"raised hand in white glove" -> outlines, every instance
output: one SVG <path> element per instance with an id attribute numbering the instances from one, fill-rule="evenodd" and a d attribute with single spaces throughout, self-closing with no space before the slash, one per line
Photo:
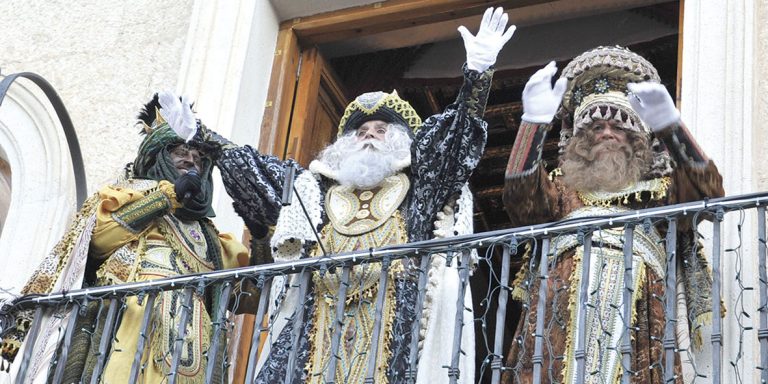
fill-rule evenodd
<path id="1" fill-rule="evenodd" d="M 190 105 L 185 96 L 181 99 L 172 92 L 166 90 L 158 93 L 158 100 L 161 107 L 160 113 L 165 120 L 178 136 L 188 142 L 193 138 L 197 130 L 197 125 L 195 117 Z"/>
<path id="2" fill-rule="evenodd" d="M 544 67 L 533 74 L 526 84 L 522 94 L 523 108 L 522 120 L 532 123 L 537 123 L 546 124 L 551 123 L 561 103 L 567 84 L 567 78 L 561 78 L 556 81 L 554 87 L 552 85 L 552 78 L 557 71 L 556 63 L 552 61 Z"/>
<path id="3" fill-rule="evenodd" d="M 434 224 L 436 228 L 432 231 L 435 238 L 445 238 L 450 237 L 454 235 L 453 229 L 455 222 L 455 218 L 453 206 L 453 203 L 449 201 L 443 209 L 442 212 L 437 212 L 437 219 Z"/>
<path id="4" fill-rule="evenodd" d="M 477 36 L 472 35 L 465 26 L 460 26 L 458 30 L 463 39 L 467 55 L 467 67 L 473 71 L 483 72 L 496 62 L 497 55 L 502 48 L 512 36 L 516 30 L 516 26 L 512 25 L 505 31 L 508 20 L 508 16 L 501 7 L 494 9 L 492 7 L 487 9 L 483 16 Z"/>
<path id="5" fill-rule="evenodd" d="M 639 116 L 653 132 L 658 132 L 669 126 L 678 122 L 680 118 L 680 114 L 667 90 L 662 84 L 650 82 L 644 82 L 640 83 L 628 83 L 627 86 L 631 93 L 628 97 L 630 105 Z"/>

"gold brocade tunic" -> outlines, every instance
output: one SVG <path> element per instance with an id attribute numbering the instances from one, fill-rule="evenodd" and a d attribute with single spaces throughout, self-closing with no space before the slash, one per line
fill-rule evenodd
<path id="1" fill-rule="evenodd" d="M 215 262 L 206 258 L 209 244 L 204 233 L 216 233 L 211 224 L 205 220 L 186 222 L 169 215 L 165 215 L 153 221 L 146 229 L 139 233 L 132 233 L 113 219 L 112 213 L 129 203 L 139 200 L 146 194 L 142 190 L 150 188 L 153 181 L 141 181 L 130 188 L 106 187 L 99 191 L 101 203 L 97 213 L 97 223 L 91 243 L 91 256 L 104 261 L 96 272 L 98 285 L 105 285 L 144 281 L 193 273 L 210 272 L 216 270 Z M 171 349 L 181 312 L 182 291 L 168 291 L 160 294 L 155 301 L 147 343 L 149 347 L 142 358 L 143 372 L 138 382 L 149 383 L 159 383 L 165 380 L 170 369 Z M 103 383 L 126 383 L 132 366 L 145 307 L 135 296 L 128 298 L 102 378 Z M 193 297 L 192 310 L 180 362 L 177 383 L 200 383 L 204 381 L 206 360 L 204 354 L 209 348 L 211 322 L 205 306 L 204 298 L 196 293 Z M 247 265 L 248 258 L 247 249 L 229 234 L 218 234 L 218 242 L 214 236 L 211 242 L 220 247 L 221 268 L 226 269 Z"/>
<path id="2" fill-rule="evenodd" d="M 408 192 L 409 184 L 407 176 L 400 174 L 386 178 L 380 187 L 370 190 L 356 190 L 351 187 L 335 186 L 330 189 L 326 198 L 326 207 L 331 225 L 326 225 L 322 231 L 322 241 L 327 252 L 335 254 L 405 243 L 408 239 L 404 219 L 398 210 Z M 356 265 L 351 271 L 345 306 L 345 315 L 341 329 L 342 340 L 338 353 L 339 357 L 335 381 L 347 383 L 363 383 L 367 375 L 367 366 L 372 340 L 371 336 L 376 317 L 375 306 L 382 266 L 378 263 Z M 316 272 L 313 276 L 317 309 L 314 314 L 313 330 L 310 337 L 314 340 L 308 363 L 309 383 L 323 383 L 325 371 L 331 357 L 331 336 L 336 314 L 336 296 L 341 285 L 341 272 L 323 274 Z M 387 383 L 386 366 L 390 356 L 389 346 L 396 303 L 394 281 L 397 274 L 403 271 L 403 264 L 395 261 L 388 273 L 389 280 L 383 306 L 381 335 L 378 344 L 375 383 Z M 316 249 L 315 256 L 320 256 L 320 250 Z"/>

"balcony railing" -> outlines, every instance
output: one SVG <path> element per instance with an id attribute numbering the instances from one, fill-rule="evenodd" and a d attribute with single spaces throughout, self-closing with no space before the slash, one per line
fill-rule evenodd
<path id="1" fill-rule="evenodd" d="M 663 349 L 663 358 L 648 368 L 657 370 L 667 383 L 676 379 L 676 356 L 688 382 L 733 382 L 751 377 L 768 380 L 768 278 L 766 274 L 766 208 L 768 193 L 701 201 L 607 216 L 581 218 L 526 227 L 413 243 L 361 252 L 284 262 L 114 286 L 99 287 L 18 299 L 13 304 L 18 308 L 35 309 L 34 321 L 25 342 L 33 344 L 38 334 L 39 321 L 45 313 L 70 313 L 61 331 L 63 339 L 52 369 L 59 376 L 66 361 L 79 309 L 97 301 L 107 312 L 99 353 L 99 359 L 91 377 L 83 378 L 83 382 L 98 382 L 115 333 L 108 332 L 118 319 L 120 308 L 128 297 L 137 296 L 150 308 L 159 291 L 182 290 L 185 303 L 181 308 L 189 308 L 194 293 L 213 288 L 229 298 L 235 285 L 249 279 L 262 292 L 269 292 L 275 278 L 298 274 L 300 282 L 307 282 L 313 272 L 341 271 L 342 286 L 335 298 L 336 324 L 345 316 L 346 293 L 351 267 L 363 263 L 382 263 L 379 292 L 386 290 L 388 266 L 395 260 L 409 258 L 420 262 L 416 319 L 412 329 L 417 335 L 427 280 L 426 271 L 433 257 L 444 257 L 447 265 L 456 266 L 462 283 L 455 309 L 455 322 L 451 366 L 444 367 L 445 377 L 435 382 L 457 382 L 459 357 L 462 352 L 461 335 L 464 307 L 464 290 L 469 289 L 472 249 L 482 249 L 479 260 L 500 272 L 491 276 L 488 296 L 481 302 L 494 304 L 495 311 L 475 309 L 476 328 L 488 342 L 475 347 L 475 354 L 483 360 L 475 381 L 498 383 L 504 372 L 514 378 L 519 374 L 516 366 L 505 366 L 508 342 L 513 335 L 505 334 L 505 325 L 515 314 L 507 307 L 511 288 L 510 266 L 526 243 L 533 252 L 527 264 L 529 269 L 528 286 L 536 279 L 542 288 L 523 305 L 522 319 L 536 301 L 536 323 L 535 334 L 519 336 L 535 338 L 534 349 L 528 352 L 533 363 L 533 383 L 554 382 L 563 379 L 552 375 L 552 362 L 563 356 L 549 356 L 549 324 L 545 324 L 546 313 L 555 304 L 547 302 L 547 288 L 554 289 L 548 270 L 556 261 L 542 262 L 540 255 L 551 255 L 560 240 L 574 234 L 585 266 L 602 246 L 601 237 L 609 228 L 624 228 L 620 234 L 624 257 L 624 285 L 621 303 L 615 307 L 622 321 L 620 336 L 608 349 L 620 355 L 622 382 L 628 383 L 634 373 L 631 368 L 632 294 L 632 246 L 637 234 L 660 224 L 669 230 L 659 246 L 666 248 L 666 265 L 662 276 L 664 295 L 657 298 L 665 304 L 664 333 L 656 338 Z M 711 301 L 712 316 L 710 345 L 711 354 L 696 355 L 690 347 L 679 344 L 676 336 L 678 263 L 676 227 L 681 221 L 692 222 L 699 240 L 705 244 L 713 278 Z M 576 382 L 593 382 L 598 372 L 585 368 L 586 310 L 580 310 L 576 320 L 574 377 Z M 228 300 L 221 300 L 218 308 L 212 309 L 212 344 L 207 355 L 208 361 L 217 361 L 222 333 L 230 332 L 231 314 Z M 168 379 L 168 383 L 174 383 L 190 311 L 182 309 Z M 262 294 L 259 300 L 251 345 L 257 346 L 270 324 L 264 326 L 263 319 L 268 310 L 268 294 Z M 140 372 L 150 311 L 145 313 L 129 382 L 133 382 Z M 585 309 L 590 300 L 589 279 L 582 279 L 576 306 Z M 413 337 L 409 351 L 411 380 L 418 364 L 418 337 Z M 254 380 L 258 348 L 252 348 L 247 363 L 246 383 Z M 17 382 L 23 382 L 32 350 L 27 348 L 23 356 Z M 208 383 L 216 370 L 226 371 L 228 355 L 223 364 L 208 364 L 206 374 Z M 337 356 L 341 336 L 338 325 L 332 335 L 331 356 Z M 323 373 L 327 382 L 334 382 L 337 364 L 328 364 Z M 292 336 L 297 341 L 304 316 L 297 314 Z M 383 294 L 375 302 L 377 318 L 382 318 Z M 377 355 L 366 356 L 368 367 L 376 367 Z M 378 341 L 382 325 L 374 326 L 372 340 Z M 290 353 L 289 364 L 298 364 L 294 347 Z M 298 284 L 290 289 L 306 290 L 306 284 Z M 760 300 L 752 300 L 756 290 Z M 495 322 L 495 330 L 485 326 Z M 723 303 L 728 310 L 722 313 Z"/>

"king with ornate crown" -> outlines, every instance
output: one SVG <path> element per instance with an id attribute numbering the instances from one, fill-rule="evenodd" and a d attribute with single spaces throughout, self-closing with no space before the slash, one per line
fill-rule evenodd
<path id="1" fill-rule="evenodd" d="M 551 80 L 557 70 L 554 61 L 530 77 L 523 93 L 524 114 L 507 167 L 504 194 L 505 207 L 515 227 L 573 218 L 615 214 L 626 211 L 723 196 L 722 178 L 714 164 L 701 150 L 680 120 L 680 115 L 653 66 L 640 56 L 622 47 L 600 47 L 581 54 L 569 63 L 553 87 Z M 585 348 L 586 383 L 617 383 L 623 370 L 631 370 L 633 383 L 660 383 L 664 377 L 658 364 L 662 357 L 665 320 L 663 302 L 655 298 L 664 296 L 666 253 L 663 242 L 667 229 L 664 224 L 636 230 L 632 258 L 632 366 L 622 366 L 620 349 L 624 326 L 620 313 L 624 283 L 623 228 L 605 229 L 593 234 L 589 266 L 582 263 L 583 249 L 576 234 L 554 237 L 545 257 L 549 265 L 545 324 L 549 324 L 545 337 L 548 343 L 541 364 L 548 377 L 566 383 L 574 382 L 576 377 L 575 343 L 579 311 L 586 311 L 584 328 L 588 342 Z M 685 266 L 678 278 L 684 287 L 688 317 L 693 324 L 700 323 L 709 313 L 710 278 L 703 255 L 695 250 L 691 222 L 680 222 L 677 229 L 678 253 Z M 503 383 L 528 383 L 532 381 L 534 345 L 538 303 L 533 299 L 518 327 L 512 347 L 508 354 Z M 549 171 L 542 160 L 543 143 L 558 113 L 561 122 L 559 167 Z M 515 282 L 513 295 L 520 300 L 538 296 L 541 284 L 532 271 L 523 269 Z M 578 302 L 581 279 L 589 279 L 590 288 L 584 305 Z"/>

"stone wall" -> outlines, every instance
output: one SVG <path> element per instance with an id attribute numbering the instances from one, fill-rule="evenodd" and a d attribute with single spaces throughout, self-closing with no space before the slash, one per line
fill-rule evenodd
<path id="1" fill-rule="evenodd" d="M 134 125 L 136 112 L 156 88 L 175 88 L 187 37 L 193 0 L 162 2 L 151 0 L 130 1 L 110 0 L 51 1 L 45 0 L 8 0 L 0 2 L 0 68 L 4 74 L 24 71 L 36 72 L 50 81 L 62 98 L 72 118 L 83 153 L 87 178 L 90 192 L 113 177 L 114 173 L 134 157 L 140 138 Z"/>

